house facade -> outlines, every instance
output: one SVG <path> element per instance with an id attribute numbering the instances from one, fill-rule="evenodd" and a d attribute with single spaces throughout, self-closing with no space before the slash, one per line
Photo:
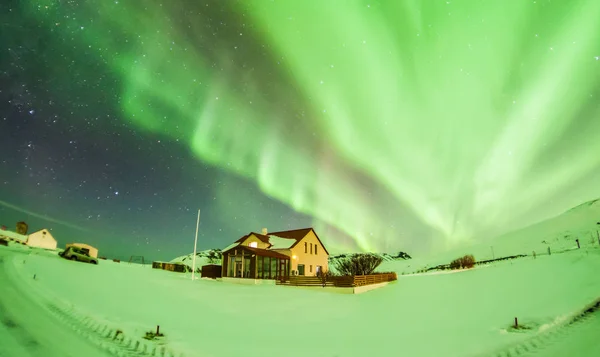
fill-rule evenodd
<path id="1" fill-rule="evenodd" d="M 36 247 L 46 249 L 50 249 L 54 250 L 57 249 L 57 242 L 50 232 L 46 229 L 43 229 L 30 234 L 27 238 L 26 244 L 32 247 Z"/>
<path id="2" fill-rule="evenodd" d="M 233 278 L 268 279 L 275 279 L 282 280 L 292 275 L 317 276 L 319 272 L 328 271 L 328 261 L 329 253 L 315 232 L 312 228 L 302 229 L 269 233 L 264 228 L 261 234 L 252 232 L 242 237 L 222 251 L 223 255 L 222 264 L 222 276 Z"/>

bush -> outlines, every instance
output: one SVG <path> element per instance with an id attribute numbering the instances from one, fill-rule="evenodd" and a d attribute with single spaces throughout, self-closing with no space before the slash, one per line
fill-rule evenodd
<path id="1" fill-rule="evenodd" d="M 351 276 L 360 275 L 369 275 L 382 263 L 383 259 L 381 256 L 370 253 L 361 253 L 357 254 L 354 254 L 346 258 L 337 260 L 334 262 L 335 270 L 341 275 Z"/>
<path id="2" fill-rule="evenodd" d="M 473 255 L 466 255 L 464 256 L 456 259 L 451 262 L 449 266 L 450 269 L 465 269 L 472 268 L 475 264 L 475 259 Z"/>

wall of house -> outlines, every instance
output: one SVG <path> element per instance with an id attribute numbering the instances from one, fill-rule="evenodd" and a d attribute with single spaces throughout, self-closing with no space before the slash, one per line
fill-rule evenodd
<path id="1" fill-rule="evenodd" d="M 266 249 L 270 246 L 259 239 L 253 234 L 250 235 L 250 236 L 246 238 L 246 240 L 240 245 L 249 246 L 250 246 L 250 243 L 256 242 L 257 244 L 256 248 L 265 249 Z"/>
<path id="2" fill-rule="evenodd" d="M 44 229 L 33 233 L 28 236 L 26 244 L 32 247 L 37 247 L 47 249 L 57 249 L 57 242 L 50 233 L 50 232 Z"/>
<path id="3" fill-rule="evenodd" d="M 310 231 L 296 246 L 291 249 L 291 270 L 298 270 L 298 264 L 304 264 L 305 268 L 304 276 L 316 276 L 317 271 L 316 267 L 321 266 L 323 271 L 328 271 L 328 255 L 323 247 L 319 242 L 313 231 Z M 315 255 L 315 244 L 318 247 Z M 307 248 L 305 253 L 305 241 L 307 244 Z M 312 245 L 312 255 L 311 252 L 311 243 Z"/>
<path id="4" fill-rule="evenodd" d="M 70 244 L 66 244 L 66 248 L 72 246 L 80 248 L 88 249 L 89 250 L 89 254 L 91 257 L 98 258 L 98 249 L 92 246 L 86 244 L 80 243 L 68 243 Z"/>

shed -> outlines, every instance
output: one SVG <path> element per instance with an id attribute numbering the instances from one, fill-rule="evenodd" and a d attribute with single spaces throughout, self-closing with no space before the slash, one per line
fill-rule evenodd
<path id="1" fill-rule="evenodd" d="M 179 263 L 165 262 L 156 261 L 152 263 L 152 267 L 155 269 L 159 269 L 176 272 L 186 272 L 190 269 L 183 263 Z"/>
<path id="2" fill-rule="evenodd" d="M 66 244 L 66 248 L 68 248 L 72 246 L 75 247 L 80 248 L 88 253 L 91 257 L 98 258 L 98 249 L 90 245 L 82 243 L 68 243 L 70 244 Z"/>
<path id="3" fill-rule="evenodd" d="M 202 266 L 201 271 L 201 277 L 204 278 L 213 278 L 211 279 L 221 278 L 221 273 L 222 265 L 210 264 Z"/>
<path id="4" fill-rule="evenodd" d="M 26 243 L 28 246 L 55 250 L 57 247 L 57 242 L 51 234 L 47 229 L 43 229 L 33 233 L 28 236 Z"/>

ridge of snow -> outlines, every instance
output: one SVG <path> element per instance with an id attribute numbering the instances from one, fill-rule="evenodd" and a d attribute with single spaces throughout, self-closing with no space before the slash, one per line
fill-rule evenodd
<path id="1" fill-rule="evenodd" d="M 296 240 L 291 238 L 284 238 L 273 235 L 269 235 L 269 242 L 272 246 L 268 249 L 287 249 L 291 248 L 292 245 L 296 243 Z"/>

